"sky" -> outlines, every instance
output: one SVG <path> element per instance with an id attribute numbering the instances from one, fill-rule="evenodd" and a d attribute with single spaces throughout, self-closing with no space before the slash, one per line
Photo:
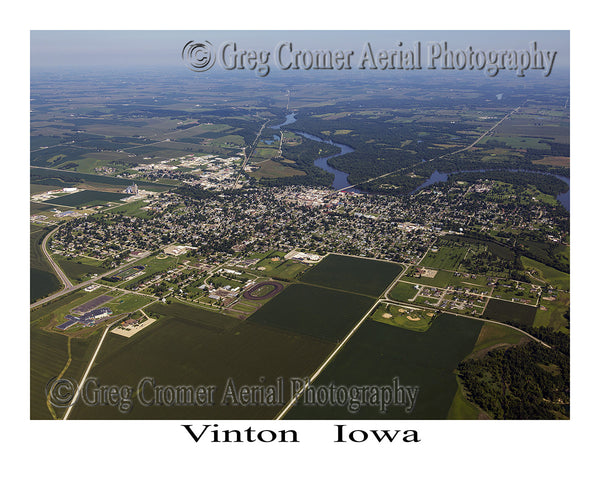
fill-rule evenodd
<path id="1" fill-rule="evenodd" d="M 374 48 L 392 49 L 401 41 L 406 46 L 418 41 L 422 43 L 447 41 L 449 48 L 464 49 L 471 45 L 474 49 L 491 50 L 528 49 L 530 42 L 537 41 L 539 49 L 557 50 L 556 66 L 560 68 L 569 67 L 570 55 L 570 34 L 567 30 L 555 31 L 540 30 L 530 31 L 519 30 L 513 31 L 415 31 L 343 31 L 308 31 L 304 30 L 278 31 L 158 31 L 136 30 L 132 31 L 116 30 L 31 30 L 30 56 L 32 68 L 91 67 L 154 67 L 181 66 L 181 50 L 188 41 L 209 41 L 216 47 L 227 41 L 235 41 L 240 48 L 273 50 L 279 42 L 290 41 L 297 49 L 337 49 L 361 51 L 366 41 L 370 42 Z"/>

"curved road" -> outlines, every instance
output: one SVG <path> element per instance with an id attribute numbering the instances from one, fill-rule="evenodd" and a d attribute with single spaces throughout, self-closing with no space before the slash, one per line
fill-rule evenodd
<path id="1" fill-rule="evenodd" d="M 50 264 L 63 284 L 63 288 L 61 292 L 66 289 L 72 288 L 73 286 L 72 282 L 68 278 L 56 263 L 46 249 L 47 241 L 60 227 L 57 227 L 49 233 L 43 240 L 41 247 L 42 251 Z"/>
<path id="2" fill-rule="evenodd" d="M 149 255 L 150 251 L 146 253 L 103 274 L 89 280 L 73 285 L 60 268 L 54 261 L 46 250 L 46 243 L 50 236 L 57 231 L 58 227 L 45 237 L 42 243 L 42 250 L 50 263 L 61 280 L 64 286 L 61 290 L 55 293 L 30 304 L 30 308 L 34 308 L 41 305 L 49 302 L 70 292 L 89 285 L 106 276 L 109 276 L 118 271 L 119 271 Z"/>

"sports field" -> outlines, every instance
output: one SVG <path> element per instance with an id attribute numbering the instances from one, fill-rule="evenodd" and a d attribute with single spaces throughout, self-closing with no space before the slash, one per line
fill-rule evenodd
<path id="1" fill-rule="evenodd" d="M 372 320 L 410 330 L 424 332 L 428 330 L 432 323 L 435 314 L 431 311 L 406 307 L 388 303 L 381 303 L 369 318 Z"/>
<path id="2" fill-rule="evenodd" d="M 302 400 L 286 414 L 287 419 L 446 419 L 457 389 L 456 377 L 453 371 L 460 361 L 471 352 L 481 330 L 483 322 L 443 313 L 435 319 L 427 332 L 415 332 L 374 321 L 366 321 L 316 380 L 315 385 L 328 385 L 332 382 L 336 385 L 390 385 L 396 376 L 402 385 L 420 387 L 414 411 L 408 414 L 402 406 L 391 406 L 385 414 L 381 414 L 377 407 L 362 407 L 357 414 L 350 413 L 344 406 L 318 407 L 303 405 Z"/>
<path id="3" fill-rule="evenodd" d="M 299 278 L 301 282 L 317 285 L 358 293 L 375 297 L 379 296 L 392 281 L 402 272 L 403 268 L 401 264 L 354 257 L 330 254 L 315 266 L 311 268 Z"/>

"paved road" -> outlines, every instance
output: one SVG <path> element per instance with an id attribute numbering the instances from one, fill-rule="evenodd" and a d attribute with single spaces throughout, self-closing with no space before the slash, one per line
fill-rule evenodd
<path id="1" fill-rule="evenodd" d="M 247 163 L 253 154 L 259 138 L 263 130 L 268 122 L 267 119 L 261 127 L 252 145 L 251 146 L 249 154 L 247 155 L 244 154 L 244 160 L 240 168 L 240 170 L 232 188 L 236 188 L 239 180 L 242 174 Z"/>
<path id="2" fill-rule="evenodd" d="M 60 227 L 56 227 L 44 238 L 41 247 L 42 251 L 63 284 L 64 288 L 62 289 L 68 289 L 73 287 L 72 283 L 64 273 L 48 252 L 46 246 L 49 239 Z"/>
<path id="3" fill-rule="evenodd" d="M 149 252 L 124 264 L 101 275 L 81 283 L 73 285 L 69 281 L 69 286 L 64 288 L 62 290 L 42 299 L 30 304 L 30 308 L 34 308 L 38 306 L 42 305 L 71 292 L 80 288 L 85 287 L 93 283 L 106 276 L 109 276 L 144 258 L 148 256 L 150 252 Z"/>

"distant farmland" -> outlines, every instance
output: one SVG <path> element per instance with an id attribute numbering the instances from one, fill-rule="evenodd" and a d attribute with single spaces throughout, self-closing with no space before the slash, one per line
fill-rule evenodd
<path id="1" fill-rule="evenodd" d="M 94 205 L 103 204 L 109 202 L 120 202 L 128 194 L 120 193 L 106 192 L 90 190 L 81 191 L 49 200 L 43 203 L 67 206 L 77 207 L 85 205 Z"/>
<path id="2" fill-rule="evenodd" d="M 38 184 L 46 184 L 55 185 L 59 182 L 65 186 L 71 186 L 80 183 L 91 183 L 125 187 L 132 184 L 132 179 L 121 178 L 61 170 L 35 167 L 31 167 L 30 170 L 31 183 Z M 151 190 L 165 191 L 173 186 L 163 184 L 144 181 L 135 181 L 138 186 Z"/>
<path id="3" fill-rule="evenodd" d="M 300 278 L 301 282 L 309 283 L 372 296 L 379 296 L 383 291 L 403 269 L 401 265 L 388 262 L 331 254 L 309 270 Z"/>

